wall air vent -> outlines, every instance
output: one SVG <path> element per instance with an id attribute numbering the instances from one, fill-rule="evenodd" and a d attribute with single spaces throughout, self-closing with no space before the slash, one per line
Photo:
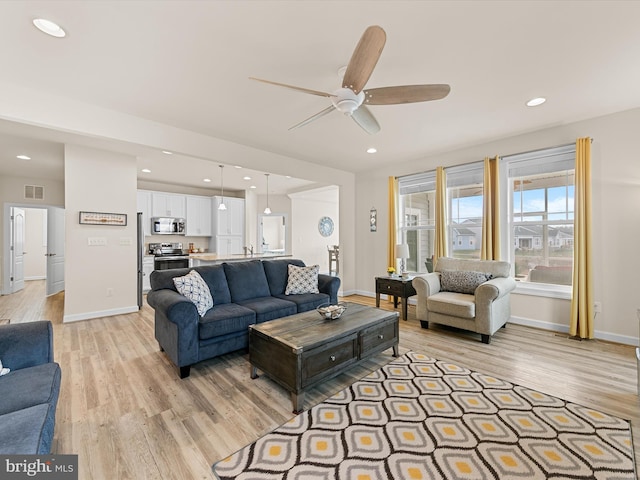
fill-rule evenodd
<path id="1" fill-rule="evenodd" d="M 44 197 L 44 187 L 35 185 L 25 185 L 24 190 L 24 199 L 33 199 L 42 200 Z"/>

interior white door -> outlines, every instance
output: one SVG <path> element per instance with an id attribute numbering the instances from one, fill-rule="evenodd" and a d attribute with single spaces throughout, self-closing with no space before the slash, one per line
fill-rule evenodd
<path id="1" fill-rule="evenodd" d="M 11 287 L 10 289 L 11 293 L 19 291 L 24 288 L 24 259 L 25 221 L 25 213 L 24 209 L 17 207 L 11 207 L 11 241 L 10 250 L 11 260 L 10 283 Z"/>
<path id="2" fill-rule="evenodd" d="M 49 296 L 64 290 L 65 234 L 65 214 L 64 209 L 55 207 L 49 207 L 47 221 L 47 264 L 46 295 Z"/>

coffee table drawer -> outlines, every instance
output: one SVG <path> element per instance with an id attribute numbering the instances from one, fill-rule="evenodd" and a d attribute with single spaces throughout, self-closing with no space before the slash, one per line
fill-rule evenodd
<path id="1" fill-rule="evenodd" d="M 358 335 L 355 333 L 347 337 L 342 338 L 313 349 L 307 352 L 302 354 L 302 370 L 301 387 L 304 388 L 326 377 L 330 376 L 343 369 L 351 363 L 357 362 L 358 358 Z"/>
<path id="2" fill-rule="evenodd" d="M 360 356 L 361 358 L 389 348 L 398 343 L 398 321 L 389 321 L 371 328 L 364 330 L 360 339 Z"/>

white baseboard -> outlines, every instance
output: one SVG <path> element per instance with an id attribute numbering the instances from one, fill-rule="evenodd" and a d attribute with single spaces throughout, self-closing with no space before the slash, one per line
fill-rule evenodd
<path id="1" fill-rule="evenodd" d="M 67 323 L 86 320 L 117 315 L 126 314 L 136 312 L 139 310 L 137 305 L 129 307 L 124 307 L 117 309 L 113 309 L 101 311 L 81 313 L 80 314 L 64 315 L 63 319 L 63 323 Z"/>
<path id="2" fill-rule="evenodd" d="M 24 279 L 25 281 L 38 280 L 45 280 L 46 278 L 46 276 L 32 276 L 28 277 L 25 277 Z"/>
<path id="3" fill-rule="evenodd" d="M 544 330 L 568 334 L 569 332 L 569 326 L 567 325 L 520 317 L 511 316 L 509 322 L 515 324 L 537 328 Z M 638 338 L 596 330 L 594 333 L 594 338 L 621 344 L 630 345 L 638 345 Z"/>
<path id="4" fill-rule="evenodd" d="M 568 325 L 521 317 L 511 316 L 509 322 L 515 324 L 537 328 L 545 330 L 569 334 L 569 327 Z M 604 331 L 596 330 L 593 335 L 597 339 L 608 341 L 621 344 L 637 346 L 640 340 L 635 337 L 616 334 Z M 350 295 L 356 294 L 358 295 L 375 298 L 375 292 L 357 290 L 347 293 Z M 416 305 L 416 298 L 409 298 L 409 304 Z M 383 294 L 380 298 L 386 300 L 387 296 Z"/>

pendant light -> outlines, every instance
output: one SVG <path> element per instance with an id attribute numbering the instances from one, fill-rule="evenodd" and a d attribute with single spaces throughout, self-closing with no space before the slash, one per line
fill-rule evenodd
<path id="1" fill-rule="evenodd" d="M 270 208 L 269 207 L 269 173 L 265 173 L 267 185 L 266 207 L 264 210 L 264 214 L 270 215 L 272 213 Z"/>
<path id="2" fill-rule="evenodd" d="M 218 210 L 226 210 L 227 208 L 224 202 L 224 196 L 223 177 L 223 171 L 224 165 L 219 165 L 219 166 L 221 170 L 221 202 L 219 206 L 218 205 Z"/>

